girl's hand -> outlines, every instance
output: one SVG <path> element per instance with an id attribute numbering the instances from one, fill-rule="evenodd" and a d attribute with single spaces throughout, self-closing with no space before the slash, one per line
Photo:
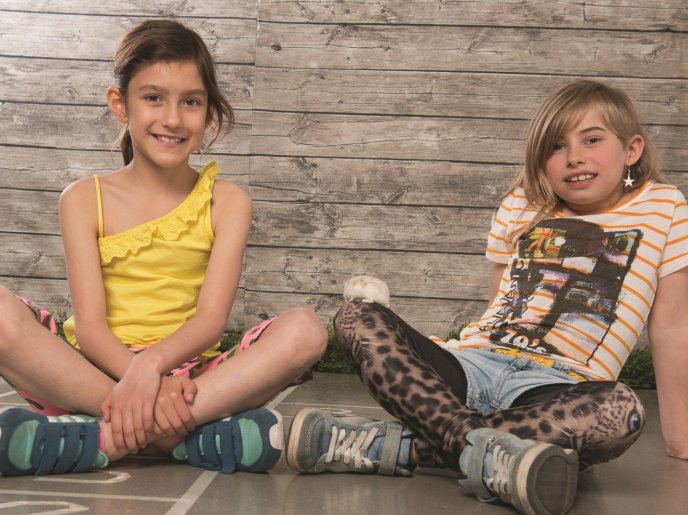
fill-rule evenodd
<path id="1" fill-rule="evenodd" d="M 151 361 L 145 359 L 145 352 L 135 356 L 125 374 L 113 388 L 109 397 L 101 407 L 106 421 L 110 421 L 114 445 L 120 450 L 125 450 L 134 453 L 148 444 L 146 435 L 154 432 L 154 409 L 161 382 L 161 377 Z"/>
<path id="2" fill-rule="evenodd" d="M 159 435 L 176 436 L 185 436 L 196 428 L 196 423 L 190 411 L 189 406 L 193 401 L 197 392 L 197 388 L 194 382 L 186 376 L 163 376 L 156 401 L 154 411 L 155 425 L 154 432 Z"/>

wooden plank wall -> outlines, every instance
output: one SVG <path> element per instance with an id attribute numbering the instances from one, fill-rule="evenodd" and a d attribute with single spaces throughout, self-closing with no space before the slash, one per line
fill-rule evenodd
<path id="1" fill-rule="evenodd" d="M 111 148 L 116 132 L 102 98 L 110 79 L 109 62 L 117 37 L 125 28 L 145 17 L 173 15 L 201 32 L 218 61 L 222 81 L 238 114 L 236 131 L 213 148 L 211 157 L 220 161 L 225 177 L 247 188 L 254 201 L 255 217 L 241 289 L 230 323 L 249 324 L 295 305 L 309 305 L 327 320 L 340 305 L 342 284 L 351 274 L 373 273 L 389 283 L 395 309 L 420 330 L 444 336 L 451 327 L 476 317 L 485 306 L 489 266 L 482 253 L 493 208 L 518 167 L 526 122 L 543 98 L 559 85 L 578 77 L 599 78 L 627 89 L 661 154 L 668 178 L 688 194 L 687 136 L 688 16 L 685 0 L 568 2 L 540 0 L 498 1 L 394 0 L 189 0 L 103 2 L 0 0 L 0 252 L 0 281 L 56 310 L 68 310 L 56 212 L 58 192 L 73 179 L 114 169 L 120 158 Z"/>

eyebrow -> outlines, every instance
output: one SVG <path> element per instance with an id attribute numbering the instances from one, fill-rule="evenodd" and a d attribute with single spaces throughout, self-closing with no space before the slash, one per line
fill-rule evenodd
<path id="1" fill-rule="evenodd" d="M 145 84 L 139 88 L 139 91 L 143 91 L 147 90 L 164 93 L 169 93 L 169 90 L 163 87 L 158 86 L 154 84 Z M 181 92 L 183 96 L 192 95 L 207 95 L 207 91 L 202 88 L 195 89 Z"/>
<path id="2" fill-rule="evenodd" d="M 592 126 L 583 129 L 578 132 L 581 133 L 585 133 L 597 131 L 601 131 L 610 132 L 607 128 L 599 126 Z"/>

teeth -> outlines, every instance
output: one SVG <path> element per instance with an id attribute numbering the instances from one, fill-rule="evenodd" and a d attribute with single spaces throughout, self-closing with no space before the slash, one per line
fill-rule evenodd
<path id="1" fill-rule="evenodd" d="M 592 174 L 584 174 L 578 176 L 572 177 L 568 179 L 567 178 L 567 182 L 575 182 L 584 181 L 590 179 L 591 179 L 595 176 Z"/>
<path id="2" fill-rule="evenodd" d="M 175 138 L 164 136 L 157 136 L 158 139 L 163 142 L 170 142 L 179 143 L 183 140 L 180 138 Z"/>

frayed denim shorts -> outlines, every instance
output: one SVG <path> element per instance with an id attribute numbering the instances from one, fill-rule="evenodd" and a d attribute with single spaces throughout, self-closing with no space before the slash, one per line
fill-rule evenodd
<path id="1" fill-rule="evenodd" d="M 509 408 L 518 397 L 527 391 L 540 386 L 552 384 L 576 384 L 583 378 L 571 372 L 567 365 L 555 361 L 549 366 L 538 363 L 527 356 L 496 352 L 486 349 L 468 349 L 450 351 L 459 362 L 464 370 L 467 380 L 466 403 L 468 407 L 475 409 L 486 415 Z"/>

